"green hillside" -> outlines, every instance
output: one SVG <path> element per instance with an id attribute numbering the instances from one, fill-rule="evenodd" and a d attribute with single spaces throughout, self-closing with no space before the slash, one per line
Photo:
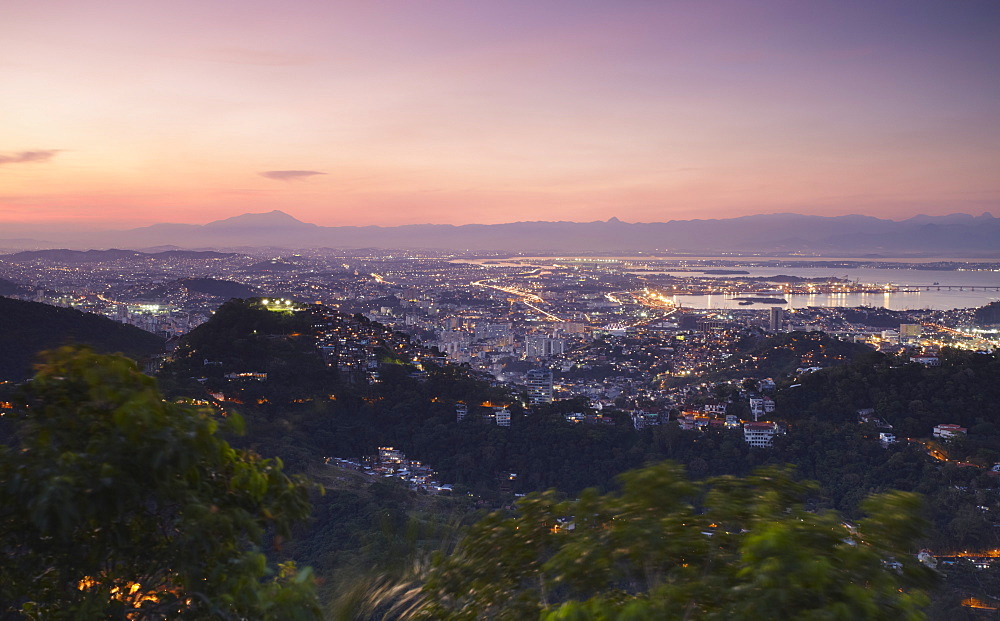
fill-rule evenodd
<path id="1" fill-rule="evenodd" d="M 102 353 L 119 352 L 136 359 L 163 351 L 163 339 L 133 326 L 125 325 L 97 315 L 86 313 L 70 308 L 56 307 L 39 303 L 0 297 L 0 353 L 0 380 L 22 380 L 31 376 L 32 366 L 39 351 L 50 349 L 69 343 L 85 344 Z"/>
<path id="2" fill-rule="evenodd" d="M 760 466 L 793 466 L 800 477 L 818 481 L 808 498 L 789 523 L 797 529 L 800 518 L 860 522 L 868 495 L 896 490 L 923 494 L 927 531 L 905 549 L 908 560 L 924 546 L 942 557 L 959 550 L 1000 549 L 1000 497 L 992 465 L 1000 461 L 999 356 L 946 349 L 940 353 L 941 367 L 926 367 L 818 332 L 747 336 L 736 344 L 732 356 L 710 372 L 718 379 L 770 376 L 778 380 L 774 418 L 788 424 L 771 448 L 749 447 L 740 429 L 684 430 L 672 423 L 636 431 L 625 412 L 603 410 L 601 424 L 571 424 L 563 417 L 570 412 L 594 413 L 584 398 L 522 408 L 523 394 L 482 380 L 461 366 L 440 364 L 382 325 L 313 304 L 298 311 L 273 311 L 256 301 L 232 300 L 185 338 L 159 378 L 170 394 L 215 399 L 219 407 L 238 410 L 246 420 L 247 435 L 230 440 L 234 446 L 281 458 L 289 472 L 306 473 L 329 489 L 325 496 L 314 498 L 313 520 L 273 554 L 311 566 L 321 578 L 320 593 L 331 611 L 342 601 L 355 606 L 369 595 L 377 612 L 390 605 L 380 598 L 415 592 L 421 583 L 454 577 L 457 592 L 481 593 L 483 581 L 467 586 L 488 558 L 501 558 L 518 539 L 524 522 L 487 523 L 478 533 L 497 534 L 489 543 L 473 538 L 471 565 L 439 565 L 429 574 L 421 563 L 433 549 L 447 551 L 455 526 L 472 519 L 478 509 L 510 506 L 514 495 L 552 488 L 596 502 L 598 493 L 613 493 L 616 475 L 667 459 L 683 464 L 694 486 L 717 485 L 719 476 L 748 477 Z M 393 446 L 433 468 L 455 491 L 450 497 L 436 497 L 328 464 L 326 458 L 371 456 L 379 446 Z M 1000 592 L 1000 568 L 982 572 L 966 561 L 941 569 L 942 584 L 932 595 L 931 618 L 971 618 L 953 615 L 963 598 Z M 546 540 L 563 545 L 551 524 L 563 516 L 600 513 L 595 503 L 576 509 L 558 504 L 534 523 L 543 525 Z M 968 437 L 948 443 L 929 443 L 931 427 L 944 421 L 968 427 Z M 899 442 L 882 445 L 877 426 L 858 423 L 857 410 L 870 408 L 890 425 Z M 500 427 L 486 416 L 495 403 L 510 404 L 511 427 Z M 682 535 L 668 540 L 699 544 L 710 526 L 696 526 L 694 538 Z M 534 561 L 538 546 L 518 550 L 516 566 Z M 340 362 L 353 352 L 361 356 L 362 371 Z M 573 565 L 585 569 L 618 566 L 601 560 Z M 798 367 L 823 367 L 819 370 L 789 379 Z M 457 602 L 454 590 L 437 597 L 436 603 Z M 600 593 L 588 587 L 579 589 L 580 601 Z M 243 379 L 239 372 L 267 373 L 264 379 Z M 734 566 L 715 555 L 707 567 Z M 742 593 L 742 587 L 718 586 L 718 593 Z M 331 612 L 331 618 L 395 618 L 376 615 L 341 616 Z M 457 420 L 456 403 L 468 405 L 464 420 Z M 522 593 L 517 584 L 504 592 L 512 600 Z M 601 541 L 608 535 L 603 527 L 590 531 Z M 637 545 L 661 540 L 637 535 Z M 598 545 L 591 552 L 625 548 Z M 551 598 L 567 592 L 549 588 Z M 610 495 L 610 509 L 622 506 Z M 539 618 L 536 613 L 509 618 Z M 686 565 L 694 559 L 683 549 Z"/>

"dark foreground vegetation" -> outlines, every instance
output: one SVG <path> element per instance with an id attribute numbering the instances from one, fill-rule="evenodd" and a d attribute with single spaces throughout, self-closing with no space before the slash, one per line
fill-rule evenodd
<path id="1" fill-rule="evenodd" d="M 280 463 L 232 448 L 217 434 L 221 423 L 238 428 L 238 418 L 223 419 L 212 410 L 163 401 L 151 379 L 140 374 L 129 360 L 69 348 L 49 355 L 5 424 L 7 441 L 0 455 L 0 523 L 5 561 L 0 569 L 0 602 L 5 614 L 36 618 L 213 618 L 308 619 L 321 615 L 311 576 L 290 562 L 270 566 L 262 550 L 266 538 L 275 547 L 308 512 L 308 482 L 284 474 Z M 922 528 L 917 495 L 896 493 L 870 499 L 863 506 L 870 516 L 851 526 L 834 512 L 808 510 L 805 503 L 817 490 L 777 470 L 764 470 L 747 479 L 724 477 L 698 484 L 688 481 L 677 466 L 666 463 L 621 475 L 622 491 L 603 495 L 588 490 L 577 500 L 564 500 L 556 493 L 533 494 L 519 503 L 516 514 L 493 513 L 474 525 L 452 553 L 440 555 L 425 574 L 423 589 L 381 593 L 373 608 L 396 606 L 397 615 L 430 618 L 672 618 L 793 617 L 812 614 L 851 618 L 915 618 L 935 575 L 913 557 Z"/>
<path id="2" fill-rule="evenodd" d="M 962 560 L 931 569 L 915 559 L 921 547 L 940 555 L 1000 549 L 994 517 L 1000 509 L 994 464 L 1000 459 L 1000 362 L 995 355 L 944 350 L 939 367 L 926 367 L 895 356 L 833 348 L 822 336 L 740 344 L 741 351 L 774 361 L 777 413 L 789 426 L 770 449 L 749 448 L 738 430 L 683 431 L 671 424 L 636 431 L 626 413 L 604 411 L 605 424 L 568 424 L 563 414 L 588 411 L 586 401 L 564 401 L 526 411 L 520 394 L 428 357 L 419 366 L 391 346 L 378 349 L 377 382 L 326 364 L 314 345 L 314 332 L 324 320 L 399 339 L 360 317 L 270 311 L 253 302 L 233 301 L 185 338 L 159 379 L 164 395 L 128 361 L 76 350 L 51 355 L 34 380 L 22 387 L 0 420 L 0 537 L 6 558 L 0 569 L 1 609 L 12 618 L 546 618 L 550 619 L 773 618 L 978 618 L 961 600 L 1000 597 L 1000 575 Z M 441 497 L 325 463 L 328 456 L 360 458 L 388 444 L 432 465 L 455 492 Z M 840 365 L 799 376 L 785 375 L 791 347 L 800 360 L 812 348 Z M 968 438 L 930 442 L 930 428 L 945 421 L 969 428 Z M 876 423 L 859 423 L 858 409 L 871 409 L 901 440 L 884 448 Z M 510 429 L 485 419 L 488 404 L 508 405 L 513 415 Z M 268 373 L 265 381 L 226 378 L 241 372 Z M 741 407 L 736 389 L 715 395 Z M 458 402 L 469 405 L 469 417 L 456 421 Z M 518 473 L 511 488 L 499 483 L 508 473 Z M 742 364 L 739 352 L 720 377 Z"/>

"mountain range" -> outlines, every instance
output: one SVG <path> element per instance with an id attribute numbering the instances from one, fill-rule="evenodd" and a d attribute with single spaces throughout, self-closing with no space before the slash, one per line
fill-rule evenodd
<path id="1" fill-rule="evenodd" d="M 823 216 L 792 214 L 754 215 L 728 219 L 684 220 L 649 223 L 626 223 L 615 218 L 592 222 L 518 222 L 502 224 L 367 226 L 322 226 L 304 222 L 278 210 L 265 213 L 250 213 L 201 225 L 164 223 L 126 230 L 54 235 L 37 234 L 33 239 L 0 239 L 0 246 L 11 249 L 30 248 L 221 248 L 272 247 L 293 249 L 308 248 L 365 248 L 436 249 L 456 251 L 567 252 L 625 253 L 629 252 L 811 254 L 830 256 L 911 256 L 1000 257 L 1000 220 L 987 213 L 980 215 L 917 216 L 900 222 L 863 215 Z"/>

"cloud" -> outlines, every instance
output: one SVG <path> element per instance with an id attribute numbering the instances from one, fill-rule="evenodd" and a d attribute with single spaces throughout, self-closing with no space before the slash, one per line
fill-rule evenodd
<path id="1" fill-rule="evenodd" d="M 274 180 L 291 181 L 302 179 L 317 175 L 323 175 L 327 173 L 318 171 L 300 170 L 278 170 L 274 171 L 267 171 L 259 173 L 263 177 Z"/>
<path id="2" fill-rule="evenodd" d="M 0 154 L 0 165 L 7 164 L 38 162 L 45 162 L 53 158 L 60 150 L 36 150 L 34 151 L 26 151 L 10 154 Z"/>

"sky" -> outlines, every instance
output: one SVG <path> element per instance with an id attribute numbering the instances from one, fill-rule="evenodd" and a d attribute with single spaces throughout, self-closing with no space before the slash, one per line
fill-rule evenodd
<path id="1" fill-rule="evenodd" d="M 161 222 L 204 223 L 249 212 L 280 210 L 319 225 L 467 224 L 542 220 L 655 222 L 787 212 L 826 215 L 863 214 L 898 220 L 919 214 L 1000 212 L 1000 3 L 995 0 L 177 0 L 0 0 L 0 230 L 36 223 L 78 227 L 129 227 Z"/>

